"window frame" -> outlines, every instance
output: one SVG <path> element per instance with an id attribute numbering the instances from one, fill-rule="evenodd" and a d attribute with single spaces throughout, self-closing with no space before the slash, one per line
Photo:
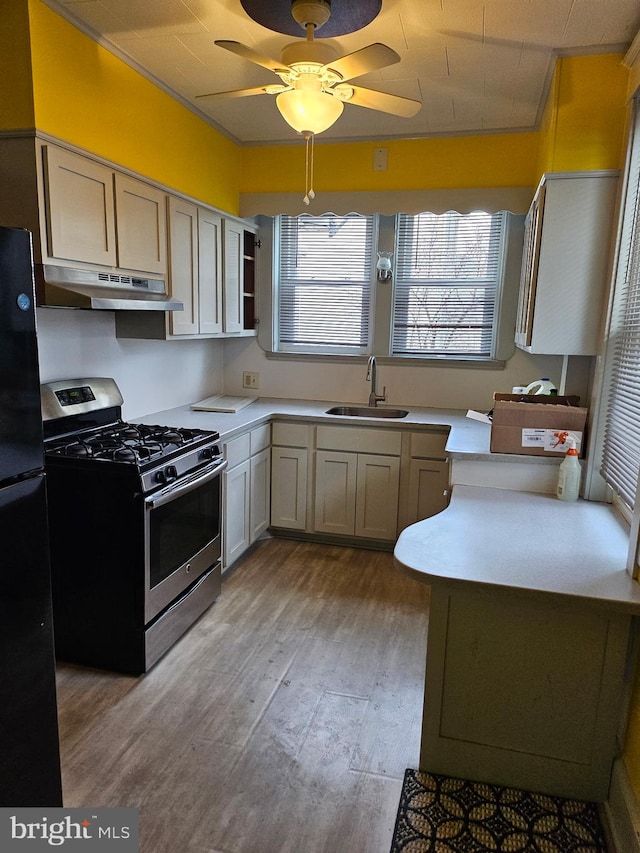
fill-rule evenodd
<path id="1" fill-rule="evenodd" d="M 367 261 L 366 275 L 359 279 L 357 285 L 366 288 L 365 301 L 368 305 L 368 316 L 362 320 L 367 340 L 362 345 L 330 344 L 298 344 L 290 342 L 282 343 L 282 311 L 280 287 L 280 274 L 282 258 L 281 245 L 282 224 L 285 219 L 291 220 L 299 218 L 282 215 L 276 218 L 274 229 L 274 240 L 277 247 L 277 259 L 274 265 L 274 278 L 275 290 L 273 304 L 275 309 L 274 320 L 274 340 L 277 345 L 277 352 L 281 355 L 316 356 L 364 356 L 370 354 L 375 310 L 375 266 L 373 262 L 374 248 L 377 243 L 377 221 L 374 215 L 361 216 L 366 221 L 368 234 L 365 239 L 371 243 Z M 301 287 L 312 286 L 309 280 L 301 280 Z M 336 218 L 345 219 L 359 214 L 350 214 L 346 216 L 336 216 Z M 314 218 L 330 217 L 334 214 L 324 214 Z M 290 281 L 295 277 L 291 276 Z"/>
<path id="2" fill-rule="evenodd" d="M 633 231 L 635 222 L 636 238 L 640 241 L 640 114 L 638 94 L 632 103 L 632 113 L 630 117 L 626 161 L 621 182 L 618 216 L 615 226 L 612 272 L 601 360 L 597 373 L 597 386 L 595 390 L 596 408 L 593 426 L 593 447 L 590 452 L 585 485 L 585 494 L 590 500 L 610 501 L 630 528 L 630 534 L 627 571 L 635 579 L 640 579 L 640 480 L 635 493 L 635 505 L 630 507 L 623 495 L 618 493 L 603 470 L 609 409 L 616 392 L 614 385 L 616 374 L 614 367 L 619 323 L 624 319 L 624 308 L 621 290 L 625 285 L 629 256 L 633 249 Z M 640 273 L 636 285 L 636 290 L 640 291 Z"/>
<path id="3" fill-rule="evenodd" d="M 463 218 L 484 212 L 491 219 L 488 252 L 495 278 L 490 285 L 493 297 L 490 305 L 485 297 L 481 302 L 482 314 L 490 314 L 489 344 L 486 355 L 469 350 L 465 352 L 460 351 L 453 355 L 435 351 L 401 350 L 396 342 L 400 336 L 397 332 L 398 324 L 397 318 L 403 303 L 407 302 L 407 317 L 409 300 L 404 298 L 405 294 L 413 288 L 433 289 L 462 290 L 479 287 L 487 289 L 487 284 L 482 284 L 479 276 L 467 279 L 449 276 L 432 277 L 430 281 L 425 281 L 427 276 L 411 275 L 411 269 L 399 284 L 397 273 L 394 277 L 394 289 L 392 309 L 392 324 L 389 356 L 435 360 L 448 363 L 452 361 L 493 362 L 495 358 L 498 339 L 499 316 L 503 283 L 505 275 L 507 224 L 505 212 L 495 212 L 473 211 L 467 214 L 459 214 L 455 210 L 442 214 L 433 214 L 438 217 L 449 217 L 451 226 L 454 217 Z M 396 217 L 396 248 L 395 255 L 397 266 L 400 255 L 399 242 L 411 226 L 415 230 L 415 221 L 425 214 L 409 215 L 399 213 Z M 405 257 L 416 254 L 420 248 L 418 240 L 412 241 L 402 251 Z M 408 320 L 404 328 L 409 329 Z M 409 332 L 405 332 L 405 341 Z"/>
<path id="4" fill-rule="evenodd" d="M 425 366 L 470 369 L 503 369 L 515 350 L 514 330 L 519 291 L 525 215 L 503 211 L 506 221 L 503 245 L 502 271 L 495 323 L 495 350 L 493 359 L 466 358 L 462 359 L 391 355 L 392 282 L 381 284 L 375 281 L 371 304 L 371 339 L 369 352 L 360 354 L 310 351 L 288 352 L 279 348 L 278 335 L 278 275 L 280 256 L 277 235 L 277 216 L 259 215 L 256 219 L 263 247 L 259 257 L 260 267 L 258 276 L 260 321 L 257 327 L 258 341 L 268 359 L 286 361 L 339 363 L 363 362 L 373 353 L 381 363 L 409 366 Z M 393 251 L 395 244 L 395 215 L 373 214 L 375 225 L 373 251 Z"/>

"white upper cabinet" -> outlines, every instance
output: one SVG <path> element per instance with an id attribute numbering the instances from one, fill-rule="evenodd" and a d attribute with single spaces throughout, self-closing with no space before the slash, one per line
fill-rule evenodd
<path id="1" fill-rule="evenodd" d="M 111 266 L 117 266 L 115 215 L 113 173 L 111 169 L 74 153 L 46 145 L 44 154 L 46 205 L 47 247 L 43 246 L 43 252 L 51 259 L 75 261 Z"/>
<path id="2" fill-rule="evenodd" d="M 184 303 L 183 311 L 172 312 L 169 318 L 170 335 L 193 335 L 199 333 L 199 301 L 198 252 L 198 209 L 195 205 L 177 198 L 169 197 L 169 284 L 172 297 Z"/>
<path id="3" fill-rule="evenodd" d="M 144 182 L 117 172 L 111 168 L 74 152 L 48 145 L 43 147 L 44 167 L 46 243 L 42 253 L 48 261 L 77 262 L 149 273 L 162 276 L 166 275 L 166 195 L 160 190 Z"/>
<path id="4" fill-rule="evenodd" d="M 223 330 L 222 318 L 223 302 L 222 273 L 222 217 L 212 211 L 198 207 L 198 257 L 200 309 L 199 314 L 199 329 L 201 334 L 220 334 Z"/>
<path id="5" fill-rule="evenodd" d="M 166 230 L 166 194 L 159 190 L 138 180 L 115 172 L 115 191 L 118 259 L 118 265 L 123 268 L 147 271 L 164 275 L 167 269 L 166 253 L 167 249 Z"/>
<path id="6" fill-rule="evenodd" d="M 593 355 L 597 353 L 600 323 L 609 266 L 610 241 L 614 224 L 615 202 L 618 178 L 618 172 L 595 172 L 591 173 L 556 173 L 545 175 L 535 196 L 526 221 L 523 262 L 515 341 L 517 346 L 531 353 L 567 355 Z"/>
<path id="7" fill-rule="evenodd" d="M 224 301 L 223 324 L 224 331 L 228 333 L 235 333 L 244 331 L 242 290 L 244 277 L 243 272 L 244 229 L 240 224 L 230 220 L 225 220 L 223 225 L 224 235 L 223 239 L 224 253 L 224 281 L 223 285 Z"/>
<path id="8" fill-rule="evenodd" d="M 221 234 L 221 217 L 209 210 L 175 197 L 169 197 L 169 279 L 171 295 L 184 303 L 184 310 L 169 314 L 169 336 L 189 335 L 194 336 L 217 334 L 222 331 Z"/>

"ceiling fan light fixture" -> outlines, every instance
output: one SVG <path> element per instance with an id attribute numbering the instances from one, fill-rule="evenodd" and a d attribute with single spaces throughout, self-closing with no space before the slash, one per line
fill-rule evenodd
<path id="1" fill-rule="evenodd" d="M 283 118 L 293 129 L 302 134 L 307 133 L 316 134 L 321 133 L 333 125 L 341 115 L 344 108 L 343 103 L 332 95 L 319 91 L 303 89 L 283 92 L 276 96 L 276 105 Z"/>

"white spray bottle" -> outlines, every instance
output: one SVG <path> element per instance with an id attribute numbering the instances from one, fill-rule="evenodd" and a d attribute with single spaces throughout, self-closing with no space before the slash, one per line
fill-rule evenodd
<path id="1" fill-rule="evenodd" d="M 559 471 L 556 494 L 559 499 L 567 501 L 573 501 L 578 499 L 581 479 L 581 469 L 578 457 L 575 438 L 569 434 L 564 439 L 565 443 L 569 446 L 565 458 L 559 466 Z"/>

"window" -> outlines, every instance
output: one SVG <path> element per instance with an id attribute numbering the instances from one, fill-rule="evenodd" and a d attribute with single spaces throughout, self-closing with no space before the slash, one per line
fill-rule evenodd
<path id="1" fill-rule="evenodd" d="M 636 502 L 640 461 L 640 111 L 636 110 L 630 150 L 627 182 L 608 339 L 607 361 L 608 379 L 606 388 L 607 400 L 602 465 L 602 473 L 606 481 L 629 508 L 633 509 Z"/>
<path id="2" fill-rule="evenodd" d="M 394 355 L 428 356 L 433 358 L 488 359 L 494 357 L 494 332 L 499 286 L 502 270 L 502 238 L 505 218 L 502 213 L 492 214 L 479 211 L 463 215 L 452 211 L 441 215 L 423 213 L 416 216 L 399 214 L 396 235 L 396 248 L 392 351 Z"/>
<path id="3" fill-rule="evenodd" d="M 370 347 L 370 323 L 374 217 L 354 214 L 340 217 L 330 214 L 314 217 L 306 214 L 296 217 L 280 216 L 278 228 L 279 241 L 278 332 L 279 350 L 289 352 L 366 353 Z"/>
<path id="4" fill-rule="evenodd" d="M 510 357 L 514 345 L 515 301 L 520 275 L 523 217 L 503 212 L 489 213 L 479 211 L 468 214 L 455 213 L 387 216 L 379 215 L 280 215 L 273 221 L 274 269 L 273 288 L 265 301 L 272 307 L 273 324 L 258 329 L 266 350 L 287 354 L 330 356 L 360 356 L 374 353 L 379 356 L 488 363 Z M 375 281 L 378 248 L 394 249 L 391 282 L 382 283 Z"/>

